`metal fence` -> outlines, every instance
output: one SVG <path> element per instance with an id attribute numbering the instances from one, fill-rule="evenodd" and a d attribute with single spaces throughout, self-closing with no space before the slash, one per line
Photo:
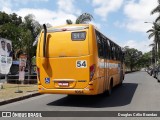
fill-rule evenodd
<path id="1" fill-rule="evenodd" d="M 30 84 L 37 84 L 37 76 L 35 75 L 25 75 L 25 79 L 22 81 L 23 80 L 19 81 L 19 75 L 5 75 L 3 78 L 1 75 L 0 82 L 0 83 L 4 83 L 5 82 L 10 83 L 14 83 L 18 84 L 16 83 Z"/>

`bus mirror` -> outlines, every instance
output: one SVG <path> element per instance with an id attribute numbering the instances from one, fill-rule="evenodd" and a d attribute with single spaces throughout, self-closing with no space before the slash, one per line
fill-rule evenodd
<path id="1" fill-rule="evenodd" d="M 45 24 L 43 24 L 44 31 L 44 35 L 43 46 L 43 56 L 45 59 L 46 55 L 46 39 L 47 33 L 47 29 Z"/>

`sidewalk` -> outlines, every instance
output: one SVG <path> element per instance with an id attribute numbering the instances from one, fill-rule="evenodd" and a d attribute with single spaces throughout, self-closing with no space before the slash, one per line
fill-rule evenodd
<path id="1" fill-rule="evenodd" d="M 38 95 L 41 95 L 38 92 L 38 90 L 37 85 L 33 84 L 19 84 L 19 90 L 24 92 L 20 93 L 16 93 L 18 90 L 18 85 L 16 84 L 12 84 L 4 83 L 3 85 L 3 89 L 0 89 L 0 105 L 2 105 L 17 101 L 25 99 L 31 97 Z"/>

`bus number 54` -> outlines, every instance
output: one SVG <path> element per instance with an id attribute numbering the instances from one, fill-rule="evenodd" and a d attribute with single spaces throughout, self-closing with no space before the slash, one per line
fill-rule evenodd
<path id="1" fill-rule="evenodd" d="M 87 61 L 85 60 L 78 60 L 80 61 L 76 61 L 76 67 L 79 68 L 86 68 L 87 66 Z"/>

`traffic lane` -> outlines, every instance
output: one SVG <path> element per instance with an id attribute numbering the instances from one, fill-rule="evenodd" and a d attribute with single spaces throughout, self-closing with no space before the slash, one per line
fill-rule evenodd
<path id="1" fill-rule="evenodd" d="M 45 94 L 43 95 L 42 95 L 34 97 L 20 101 L 19 101 L 12 103 L 0 106 L 0 111 L 47 111 L 48 109 L 46 107 L 46 103 L 51 102 L 49 101 L 59 99 L 65 96 L 67 95 L 55 95 Z"/>
<path id="2" fill-rule="evenodd" d="M 146 73 L 148 72 L 137 72 L 139 73 L 134 73 L 127 76 L 128 77 L 130 78 L 130 81 L 138 83 L 138 87 L 136 92 L 132 101 L 131 110 L 135 110 L 139 111 L 137 110 L 148 111 L 160 111 L 160 85 L 157 81 L 156 79 L 151 76 Z"/>
<path id="3" fill-rule="evenodd" d="M 155 79 L 144 72 L 137 72 L 139 73 L 134 73 L 126 75 L 125 82 L 124 80 L 124 85 L 121 87 L 118 87 L 114 89 L 112 96 L 107 97 L 105 97 L 109 99 L 111 97 L 115 94 L 117 95 L 118 94 L 117 92 L 119 88 L 120 88 L 120 91 L 124 86 L 125 88 L 125 83 L 129 85 L 128 83 L 136 84 L 136 89 L 135 87 L 134 93 L 129 103 L 123 106 L 108 107 L 103 107 L 97 108 L 97 104 L 96 107 L 90 107 L 94 105 L 90 105 L 87 108 L 84 102 L 81 107 L 76 107 L 79 102 L 77 103 L 78 102 L 73 103 L 77 105 L 72 105 L 71 107 L 68 105 L 60 106 L 62 105 L 52 105 L 52 103 L 53 103 L 59 100 L 60 101 L 62 102 L 66 100 L 60 100 L 61 99 L 65 98 L 70 99 L 72 99 L 64 95 L 43 95 L 28 99 L 28 100 L 21 101 L 17 103 L 7 104 L 9 105 L 0 106 L 0 110 L 4 108 L 4 109 L 9 110 L 9 108 L 15 108 L 14 111 L 16 110 L 17 106 L 20 111 L 27 110 L 29 109 L 30 111 L 35 110 L 44 111 L 48 111 L 67 110 L 73 111 L 80 110 L 78 111 L 91 110 L 104 110 L 106 111 L 111 110 L 109 111 L 116 110 L 123 110 L 121 111 L 128 110 L 143 110 L 138 108 L 142 108 L 141 107 L 146 111 L 151 109 L 146 109 L 146 105 L 147 106 L 151 107 L 152 110 L 156 110 L 160 104 L 159 100 L 160 99 L 156 100 L 159 96 L 159 90 L 160 90 L 159 86 L 160 86 Z M 95 120 L 99 119 L 104 120 L 108 119 L 113 120 L 117 119 L 128 120 L 136 120 L 143 119 L 152 120 L 157 120 L 160 118 L 125 118 L 123 117 L 113 118 L 91 117 L 88 118 L 84 118 L 86 119 L 91 120 L 89 119 Z M 73 117 L 75 118 L 67 117 L 58 118 L 60 117 L 56 118 L 41 118 L 44 120 L 50 120 L 59 119 L 57 120 L 66 119 L 71 119 L 78 120 L 85 119 L 83 118 L 85 117 Z M 25 104 L 27 104 L 28 102 L 28 108 L 26 108 Z M 126 91 L 124 91 L 125 93 L 123 94 L 129 93 L 127 94 L 131 94 Z M 20 108 L 18 107 L 21 106 L 25 109 Z M 115 99 L 119 100 L 117 98 L 113 98 Z M 51 105 L 46 105 L 49 104 L 50 104 L 51 102 Z M 40 106 L 38 109 L 37 106 Z M 13 118 L 10 120 L 14 120 Z M 33 120 L 36 119 L 35 117 Z M 89 100 L 92 101 L 92 99 Z M 41 108 L 42 106 L 43 110 Z M 17 119 L 18 118 L 14 119 L 17 120 Z M 36 118 L 38 119 L 39 120 L 39 118 Z"/>
<path id="4" fill-rule="evenodd" d="M 66 96 L 62 98 L 52 102 L 48 103 L 47 106 L 64 106 L 68 108 L 69 107 L 76 107 L 81 108 L 79 107 L 86 108 L 104 108 L 115 107 L 124 106 L 130 104 L 134 95 L 135 92 L 138 85 L 139 84 L 133 83 L 124 83 L 122 84 L 124 85 L 115 87 L 111 96 L 100 95 L 96 96 Z"/>
<path id="5" fill-rule="evenodd" d="M 159 94 L 160 88 L 159 84 L 157 83 L 155 79 L 144 72 L 134 72 L 136 73 L 131 73 L 126 75 L 125 80 L 122 86 L 114 88 L 113 93 L 111 96 L 103 97 L 105 96 L 83 96 L 69 97 L 65 95 L 43 95 L 35 97 L 25 100 L 10 104 L 6 105 L 0 107 L 0 110 L 13 110 L 24 111 L 22 110 L 31 111 L 63 111 L 67 110 L 70 111 L 75 110 L 80 111 L 91 110 L 89 111 L 96 110 L 106 111 L 111 110 L 109 111 L 118 110 L 122 111 L 121 110 L 125 111 L 130 110 L 159 110 L 160 108 L 160 103 L 159 98 L 160 98 Z"/>
<path id="6" fill-rule="evenodd" d="M 98 110 L 107 110 L 106 107 L 109 110 L 110 107 L 118 107 L 125 106 L 131 103 L 132 99 L 138 85 L 139 84 L 133 83 L 123 83 L 123 85 L 118 87 L 114 88 L 113 92 L 111 96 L 76 96 L 72 97 L 64 95 L 42 95 L 17 102 L 6 105 L 0 107 L 0 110 L 6 110 L 29 111 L 53 111 L 62 110 L 60 111 L 70 110 L 72 111 L 74 107 L 74 110 L 95 110 L 95 108 L 102 108 Z"/>

